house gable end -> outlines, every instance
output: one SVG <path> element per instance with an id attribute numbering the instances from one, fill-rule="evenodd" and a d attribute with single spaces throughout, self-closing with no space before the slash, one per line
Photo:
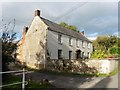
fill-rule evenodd
<path id="1" fill-rule="evenodd" d="M 44 29 L 45 31 L 48 27 L 39 16 L 35 16 L 30 26 L 29 27 L 28 32 L 27 30 L 26 36 L 34 33 L 39 30 Z"/>
<path id="2" fill-rule="evenodd" d="M 23 59 L 26 63 L 28 67 L 37 68 L 39 69 L 44 67 L 44 63 L 46 59 L 45 52 L 46 54 L 46 40 L 47 28 L 48 28 L 46 24 L 41 20 L 39 16 L 35 16 L 25 36 L 25 39 L 23 49 L 22 51 Z M 39 67 L 40 66 L 42 67 Z"/>

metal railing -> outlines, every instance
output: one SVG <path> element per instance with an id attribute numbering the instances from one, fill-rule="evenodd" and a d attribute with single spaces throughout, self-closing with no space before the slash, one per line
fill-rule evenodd
<path id="1" fill-rule="evenodd" d="M 29 82 L 25 81 L 25 72 L 26 72 L 28 71 L 23 68 L 23 70 L 13 71 L 0 72 L 0 74 L 7 74 L 14 73 L 18 73 L 22 72 L 22 82 L 18 82 L 10 84 L 2 85 L 1 84 L 0 88 L 4 87 L 9 86 L 20 84 L 22 84 L 21 87 L 22 85 L 22 90 L 25 90 L 25 85 L 29 84 L 27 83 Z"/>

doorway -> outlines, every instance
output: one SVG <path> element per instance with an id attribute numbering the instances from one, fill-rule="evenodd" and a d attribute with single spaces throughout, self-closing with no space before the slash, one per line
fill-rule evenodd
<path id="1" fill-rule="evenodd" d="M 81 57 L 81 50 L 77 50 L 76 53 L 76 59 L 80 59 Z"/>

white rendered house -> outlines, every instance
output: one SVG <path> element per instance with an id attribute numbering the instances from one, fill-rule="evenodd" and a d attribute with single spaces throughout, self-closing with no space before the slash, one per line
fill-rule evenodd
<path id="1" fill-rule="evenodd" d="M 70 30 L 59 25 L 55 23 L 40 16 L 40 12 L 41 11 L 37 10 L 35 11 L 35 15 L 32 22 L 29 27 L 26 27 L 24 28 L 22 38 L 19 44 L 21 44 L 20 45 L 17 52 L 20 54 L 16 57 L 18 58 L 20 62 L 26 62 L 27 66 L 28 66 L 32 68 L 37 68 L 41 69 L 45 67 L 45 62 L 46 64 L 47 59 L 61 59 L 70 60 L 74 60 L 87 57 L 88 58 L 90 58 L 91 54 L 93 50 L 92 42 L 86 38 L 83 34 L 72 30 Z"/>

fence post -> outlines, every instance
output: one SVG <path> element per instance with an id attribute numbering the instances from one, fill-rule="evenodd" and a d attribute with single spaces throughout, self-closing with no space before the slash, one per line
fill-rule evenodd
<path id="1" fill-rule="evenodd" d="M 22 90 L 25 90 L 25 62 L 23 62 L 23 69 L 22 82 Z"/>
<path id="2" fill-rule="evenodd" d="M 23 67 L 23 72 L 22 83 L 22 90 L 25 90 L 25 69 Z"/>

